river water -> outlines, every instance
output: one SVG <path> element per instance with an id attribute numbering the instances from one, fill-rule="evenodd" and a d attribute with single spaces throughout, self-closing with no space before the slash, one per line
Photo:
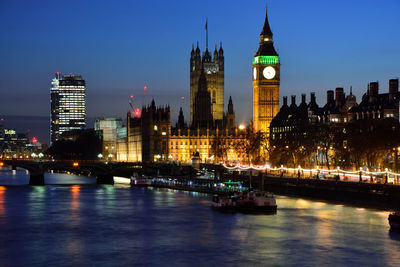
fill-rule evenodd
<path id="1" fill-rule="evenodd" d="M 23 171 L 12 172 L 2 170 L 0 174 L 0 246 L 0 266 L 126 266 L 130 265 L 195 266 L 251 266 L 400 266 L 400 235 L 389 232 L 388 212 L 281 196 L 277 196 L 278 211 L 276 215 L 221 214 L 210 210 L 210 196 L 202 194 L 160 189 L 131 188 L 123 185 L 94 185 L 96 179 L 72 175 L 46 174 L 45 181 L 53 185 L 39 186 L 14 186 L 28 183 L 28 175 Z"/>

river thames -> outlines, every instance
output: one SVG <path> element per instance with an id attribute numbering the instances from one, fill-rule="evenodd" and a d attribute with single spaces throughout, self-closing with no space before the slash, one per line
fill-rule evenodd
<path id="1" fill-rule="evenodd" d="M 259 266 L 400 266 L 400 234 L 389 233 L 388 216 L 389 212 L 282 196 L 276 196 L 279 211 L 274 215 L 221 214 L 210 210 L 210 195 L 169 190 L 134 188 L 121 185 L 95 185 L 95 178 L 61 174 L 45 174 L 46 186 L 23 186 L 29 182 L 29 176 L 23 171 L 12 172 L 1 170 L 0 175 L 0 250 L 0 266 L 126 266 L 130 265 L 195 266 L 215 266 L 219 265 L 240 266 L 254 265 Z"/>

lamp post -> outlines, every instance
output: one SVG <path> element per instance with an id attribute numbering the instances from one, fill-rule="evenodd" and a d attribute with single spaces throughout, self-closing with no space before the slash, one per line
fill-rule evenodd
<path id="1" fill-rule="evenodd" d="M 384 179 L 385 177 L 384 183 L 387 184 L 388 182 L 388 170 L 389 169 L 385 168 L 385 175 Z"/>
<path id="2" fill-rule="evenodd" d="M 397 147 L 397 149 L 395 149 L 395 160 L 394 158 L 395 162 L 395 168 L 394 168 L 397 172 L 399 171 L 398 162 L 398 156 L 400 152 L 400 147 Z"/>

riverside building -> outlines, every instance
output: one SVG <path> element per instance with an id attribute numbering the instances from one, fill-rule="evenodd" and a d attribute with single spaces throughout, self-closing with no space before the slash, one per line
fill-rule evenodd
<path id="1" fill-rule="evenodd" d="M 80 130 L 85 128 L 86 124 L 85 120 L 86 116 L 86 100 L 85 102 L 86 89 L 85 80 L 79 75 L 74 75 L 72 74 L 60 76 L 58 71 L 52 81 L 51 94 L 51 107 L 50 130 L 50 137 L 51 143 L 57 141 L 63 132 L 74 130 Z"/>
<path id="2" fill-rule="evenodd" d="M 177 125 L 171 126 L 170 107 L 157 107 L 153 101 L 150 106 L 142 107 L 141 113 L 128 113 L 126 131 L 126 136 L 117 140 L 117 161 L 142 161 L 146 162 L 173 161 L 184 163 L 190 163 L 194 155 L 199 156 L 202 162 L 213 163 L 227 162 L 232 163 L 246 162 L 260 158 L 262 153 L 251 152 L 255 138 L 252 123 L 249 127 L 236 125 L 234 108 L 231 96 L 225 108 L 224 81 L 224 52 L 221 45 L 218 50 L 216 46 L 213 54 L 208 50 L 208 37 L 205 50 L 202 56 L 198 44 L 195 50 L 193 45 L 190 54 L 190 117 L 187 124 L 184 119 L 182 107 L 179 112 Z M 272 35 L 267 16 L 260 37 L 260 47 L 254 58 L 253 63 L 254 122 L 255 130 L 268 135 L 269 123 L 279 110 L 280 60 L 273 46 Z"/>

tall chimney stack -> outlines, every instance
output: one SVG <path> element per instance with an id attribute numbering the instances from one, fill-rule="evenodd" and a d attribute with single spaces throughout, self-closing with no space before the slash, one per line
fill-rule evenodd
<path id="1" fill-rule="evenodd" d="M 369 85 L 369 101 L 370 103 L 374 102 L 375 98 L 376 99 L 379 92 L 379 83 L 377 82 L 371 82 Z"/>
<path id="2" fill-rule="evenodd" d="M 302 94 L 301 96 L 302 98 L 302 102 L 300 103 L 305 104 L 306 102 L 306 94 Z"/>
<path id="3" fill-rule="evenodd" d="M 293 95 L 291 97 L 291 107 L 295 107 L 296 105 L 296 97 L 297 96 Z"/>
<path id="4" fill-rule="evenodd" d="M 336 88 L 336 106 L 340 106 L 344 101 L 344 89 L 342 88 Z"/>
<path id="5" fill-rule="evenodd" d="M 327 103 L 334 102 L 334 91 L 332 90 L 328 90 L 327 93 Z"/>
<path id="6" fill-rule="evenodd" d="M 287 106 L 287 96 L 284 96 L 283 99 L 283 106 Z"/>
<path id="7" fill-rule="evenodd" d="M 311 92 L 310 97 L 310 103 L 316 103 L 316 101 L 315 92 Z"/>
<path id="8" fill-rule="evenodd" d="M 390 80 L 389 81 L 389 99 L 392 100 L 393 100 L 396 95 L 398 94 L 399 84 L 399 79 L 392 79 Z"/>

